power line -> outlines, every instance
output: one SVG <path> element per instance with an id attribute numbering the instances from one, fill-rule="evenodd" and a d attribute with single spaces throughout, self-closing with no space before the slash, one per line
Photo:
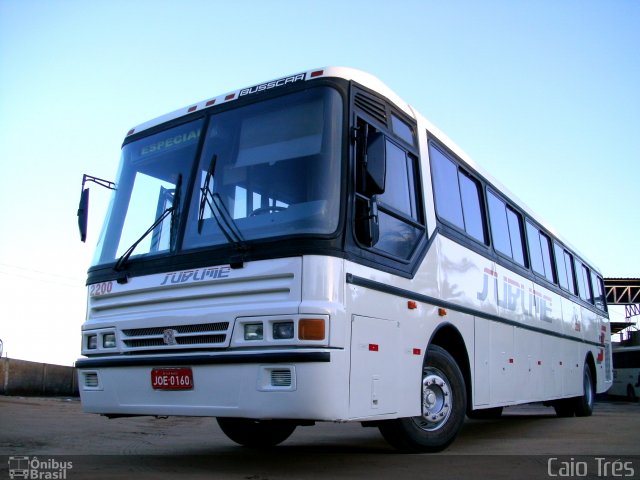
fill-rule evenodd
<path id="1" fill-rule="evenodd" d="M 40 275 L 45 275 L 62 279 L 80 282 L 85 281 L 79 277 L 74 277 L 67 275 L 63 275 L 58 273 L 48 272 L 27 267 L 10 264 L 4 262 L 0 262 L 0 267 L 19 270 Z M 0 271 L 0 273 L 6 273 L 5 272 Z M 14 274 L 12 273 L 7 273 L 8 274 Z"/>
<path id="2" fill-rule="evenodd" d="M 84 287 L 84 281 L 78 277 L 74 277 L 56 274 L 23 267 L 14 266 L 0 262 L 0 275 L 1 275 L 13 278 L 23 278 L 32 281 L 73 288 Z"/>

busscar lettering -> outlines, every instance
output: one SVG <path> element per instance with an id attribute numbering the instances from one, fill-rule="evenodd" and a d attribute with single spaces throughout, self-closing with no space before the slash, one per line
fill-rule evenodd
<path id="1" fill-rule="evenodd" d="M 166 274 L 160 285 L 175 284 L 180 284 L 188 282 L 198 282 L 208 280 L 213 280 L 227 278 L 230 276 L 231 268 L 228 266 L 218 266 L 203 269 L 199 269 L 176 272 Z"/>
<path id="2" fill-rule="evenodd" d="M 506 276 L 502 276 L 501 286 L 497 272 L 485 267 L 483 278 L 483 286 L 481 291 L 477 292 L 477 299 L 483 302 L 490 298 L 490 293 L 494 302 L 500 307 L 514 312 L 519 311 L 530 317 L 539 316 L 542 321 L 552 322 L 552 299 L 533 288 L 525 289 L 525 285 L 517 281 Z"/>
<path id="3" fill-rule="evenodd" d="M 247 88 L 241 90 L 238 96 L 244 96 L 283 86 L 288 84 L 297 82 L 305 79 L 305 73 L 299 74 L 283 78 Z"/>

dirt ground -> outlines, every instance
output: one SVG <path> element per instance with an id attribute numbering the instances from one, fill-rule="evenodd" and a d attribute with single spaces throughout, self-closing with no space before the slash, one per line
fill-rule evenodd
<path id="1" fill-rule="evenodd" d="M 97 415 L 82 413 L 78 399 L 8 397 L 0 395 L 0 480 L 7 478 L 21 457 L 40 464 L 41 479 L 69 461 L 64 478 L 231 478 L 247 480 L 261 480 L 287 478 L 432 478 L 441 472 L 446 479 L 465 478 L 552 478 L 554 474 L 567 478 L 640 478 L 640 405 L 636 403 L 603 401 L 597 403 L 593 416 L 586 418 L 557 418 L 551 408 L 535 405 L 506 408 L 502 418 L 497 420 L 468 420 L 455 443 L 441 454 L 423 455 L 398 454 L 387 445 L 376 428 L 364 428 L 357 424 L 320 423 L 312 427 L 301 427 L 281 446 L 268 450 L 252 450 L 238 446 L 224 436 L 213 418 L 172 417 L 165 419 L 139 417 L 108 420 Z"/>

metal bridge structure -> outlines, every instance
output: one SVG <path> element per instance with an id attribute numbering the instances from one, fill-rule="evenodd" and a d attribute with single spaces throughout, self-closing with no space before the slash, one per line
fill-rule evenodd
<path id="1" fill-rule="evenodd" d="M 630 320 L 636 316 L 640 316 L 640 278 L 605 278 L 604 281 L 607 305 L 621 305 L 625 307 L 625 322 L 611 322 L 611 333 L 615 334 L 635 325 L 635 322 Z"/>

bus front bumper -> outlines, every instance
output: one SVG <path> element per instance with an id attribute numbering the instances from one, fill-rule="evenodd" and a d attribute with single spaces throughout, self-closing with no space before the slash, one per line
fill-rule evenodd
<path id="1" fill-rule="evenodd" d="M 348 409 L 347 386 L 349 382 L 346 353 L 342 350 L 314 349 L 281 351 L 148 356 L 122 356 L 79 359 L 76 363 L 81 400 L 84 412 L 113 416 L 127 415 L 243 417 L 261 419 L 294 419 L 340 421 L 346 419 Z M 174 370 L 189 374 L 190 378 L 184 385 L 154 386 L 154 370 Z"/>

